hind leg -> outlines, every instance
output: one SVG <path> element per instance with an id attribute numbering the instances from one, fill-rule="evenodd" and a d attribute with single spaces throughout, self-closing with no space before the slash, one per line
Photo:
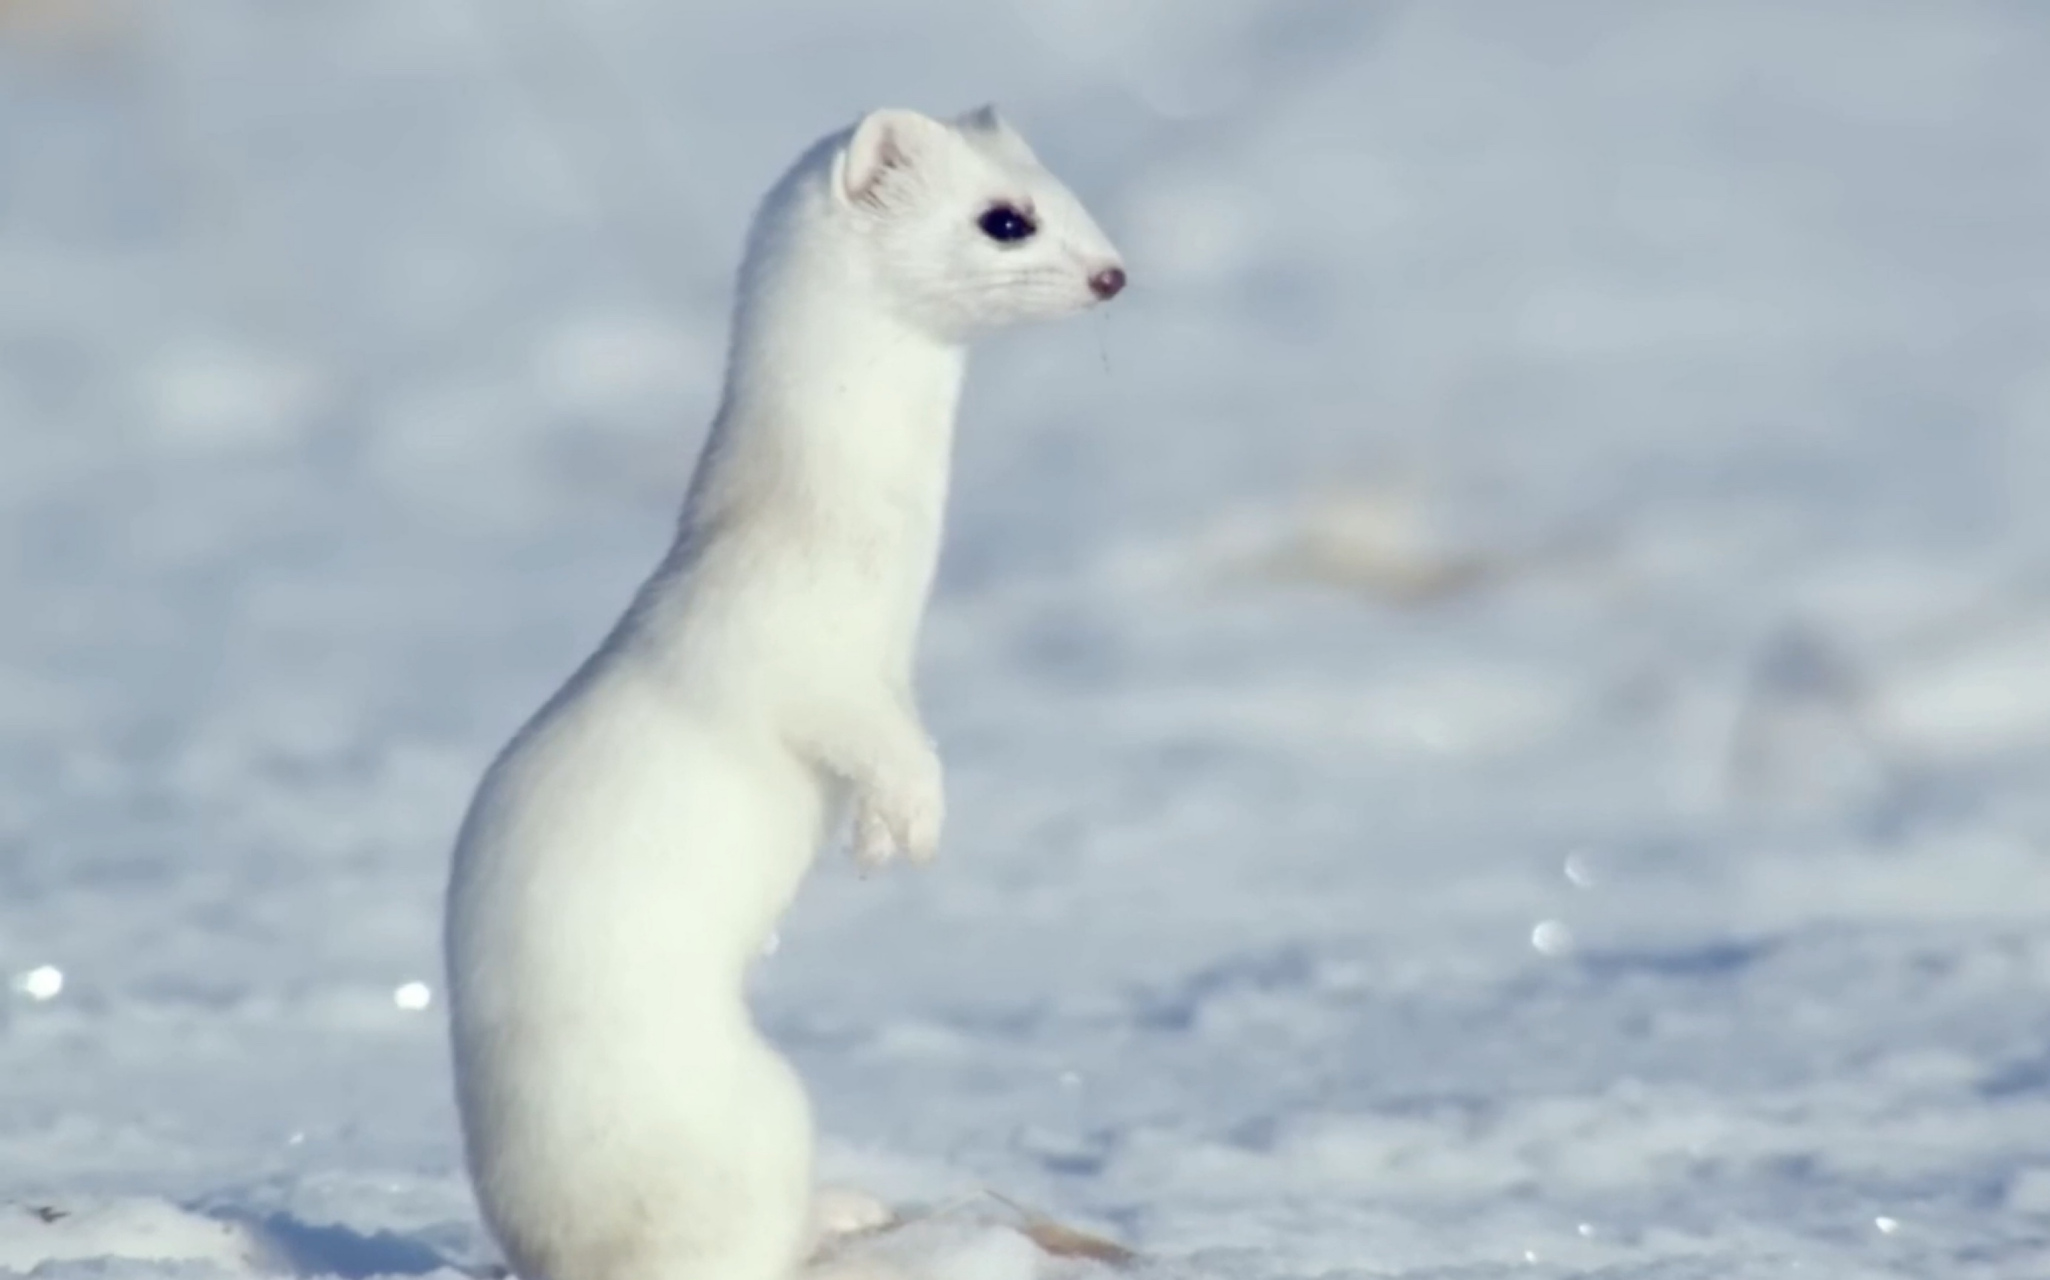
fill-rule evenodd
<path id="1" fill-rule="evenodd" d="M 842 1238 L 878 1230 L 895 1224 L 898 1220 L 896 1213 L 883 1201 L 865 1192 L 845 1187 L 821 1187 L 814 1192 L 811 1215 L 814 1249 L 828 1246 Z"/>

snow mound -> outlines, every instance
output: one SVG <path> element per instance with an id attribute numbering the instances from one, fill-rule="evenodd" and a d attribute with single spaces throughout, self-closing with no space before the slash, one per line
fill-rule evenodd
<path id="1" fill-rule="evenodd" d="M 0 1270 L 28 1273 L 49 1263 L 117 1259 L 157 1262 L 201 1262 L 232 1270 L 254 1270 L 267 1252 L 247 1225 L 185 1210 L 163 1199 L 145 1198 L 12 1202 L 0 1207 Z"/>

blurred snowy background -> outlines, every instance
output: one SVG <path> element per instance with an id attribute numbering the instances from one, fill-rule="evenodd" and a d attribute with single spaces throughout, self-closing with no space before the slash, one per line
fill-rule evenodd
<path id="1" fill-rule="evenodd" d="M 0 975 L 0 1266 L 51 1277 L 473 1270 L 490 1262 L 460 1176 L 439 1017 L 437 907 L 451 829 L 487 756 L 596 639 L 660 550 L 716 388 L 729 275 L 752 202 L 802 145 L 878 103 L 955 111 L 995 98 L 1123 243 L 1136 286 L 1100 316 L 998 343 L 970 379 L 948 558 L 926 645 L 925 701 L 952 768 L 952 829 L 939 866 L 866 883 L 826 866 L 761 972 L 760 1009 L 815 1086 L 831 1171 L 913 1198 L 987 1185 L 1137 1243 L 1164 1273 L 1210 1277 L 2037 1278 L 2050 1273 L 2050 413 L 2050 8 L 2030 0 L 1038 1 L 1016 4 L 490 0 L 0 1 Z"/>

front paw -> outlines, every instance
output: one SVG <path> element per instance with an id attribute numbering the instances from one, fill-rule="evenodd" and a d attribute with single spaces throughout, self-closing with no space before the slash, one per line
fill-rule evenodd
<path id="1" fill-rule="evenodd" d="M 919 769 L 868 787 L 857 797 L 853 833 L 853 853 L 858 864 L 865 870 L 879 868 L 901 855 L 916 863 L 929 862 L 937 852 L 944 815 L 944 788 L 937 756 L 925 760 Z"/>

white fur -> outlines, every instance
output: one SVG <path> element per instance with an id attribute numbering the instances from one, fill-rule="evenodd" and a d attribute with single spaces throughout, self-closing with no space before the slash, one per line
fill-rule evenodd
<path id="1" fill-rule="evenodd" d="M 1079 310 L 1095 301 L 1088 279 L 1119 260 L 1088 214 L 1008 127 L 987 110 L 947 123 L 906 111 L 879 111 L 813 147 L 772 191 L 756 217 L 741 278 L 725 393 L 671 549 L 603 645 L 510 743 L 485 775 L 459 837 L 449 894 L 446 938 L 457 1084 L 470 1167 L 484 1214 L 522 1280 L 775 1280 L 793 1273 L 813 1247 L 812 1123 L 802 1082 L 752 1025 L 742 982 L 815 855 L 851 807 L 856 855 L 868 863 L 934 854 L 942 820 L 942 769 L 912 699 L 913 648 L 938 556 L 953 426 L 968 339 L 997 326 Z M 992 242 L 975 221 L 996 200 L 1030 209 L 1041 231 L 1013 246 Z M 847 1204 L 835 1201 L 825 1225 L 845 1226 Z"/>

